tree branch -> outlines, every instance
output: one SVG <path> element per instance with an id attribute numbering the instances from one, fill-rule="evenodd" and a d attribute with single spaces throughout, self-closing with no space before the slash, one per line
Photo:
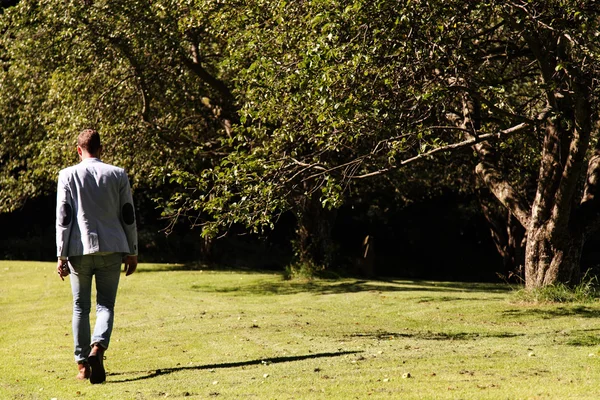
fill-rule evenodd
<path id="1" fill-rule="evenodd" d="M 230 89 L 225 83 L 214 76 L 206 70 L 201 63 L 198 45 L 192 42 L 191 49 L 192 56 L 191 59 L 182 54 L 181 59 L 185 66 L 210 87 L 216 91 L 220 97 L 220 102 L 223 106 L 217 106 L 210 104 L 210 100 L 202 103 L 209 108 L 222 125 L 228 135 L 231 136 L 232 126 L 237 120 L 234 108 L 234 97 Z"/>
<path id="2" fill-rule="evenodd" d="M 570 132 L 563 134 L 569 142 L 568 153 L 562 169 L 561 179 L 555 195 L 555 203 L 552 211 L 553 221 L 555 221 L 554 231 L 559 232 L 564 231 L 568 224 L 573 211 L 577 212 L 572 205 L 575 197 L 579 181 L 578 177 L 584 172 L 586 167 L 584 163 L 585 157 L 588 149 L 592 127 L 591 117 L 592 111 L 592 107 L 589 100 L 590 94 L 586 89 L 592 85 L 574 82 L 574 87 L 577 94 L 574 103 L 574 129 Z M 586 225 L 588 221 L 583 221 L 582 225 Z"/>
<path id="3" fill-rule="evenodd" d="M 233 103 L 234 96 L 228 86 L 222 81 L 212 75 L 202 66 L 198 46 L 197 44 L 191 44 L 192 59 L 183 57 L 184 64 L 202 80 L 212 88 L 217 91 L 222 98 L 227 103 Z"/>
<path id="4" fill-rule="evenodd" d="M 533 122 L 532 120 L 524 116 L 512 113 L 496 106 L 495 104 L 483 96 L 478 92 L 466 86 L 460 85 L 452 85 L 448 88 L 462 90 L 466 92 L 475 98 L 483 103 L 492 111 L 497 113 L 508 117 L 516 121 L 523 122 L 523 123 L 532 124 Z"/>
<path id="5" fill-rule="evenodd" d="M 504 205 L 511 214 L 515 216 L 524 227 L 528 227 L 529 223 L 529 206 L 525 198 L 516 191 L 514 189 L 497 167 L 496 152 L 494 148 L 487 142 L 480 142 L 472 146 L 480 158 L 480 161 L 475 168 L 475 172 L 499 201 Z M 481 125 L 481 105 L 478 98 L 465 95 L 462 101 L 463 105 L 461 127 L 471 129 L 471 132 L 466 134 L 468 138 L 476 138 Z M 522 122 L 526 126 L 530 126 L 530 123 Z"/>
<path id="6" fill-rule="evenodd" d="M 516 133 L 529 129 L 530 125 L 525 123 L 521 123 L 513 127 L 494 133 L 480 135 L 476 137 L 470 138 L 461 142 L 451 144 L 433 149 L 415 156 L 401 161 L 396 165 L 360 175 L 348 176 L 346 177 L 350 179 L 362 179 L 384 174 L 419 160 L 430 157 L 439 153 L 444 153 L 466 148 L 470 147 L 478 143 L 494 140 L 498 140 L 510 135 Z M 439 129 L 443 128 L 455 130 L 464 130 L 461 128 L 449 126 L 447 127 L 433 127 Z M 306 179 L 309 179 L 328 172 L 332 169 L 313 175 Z"/>

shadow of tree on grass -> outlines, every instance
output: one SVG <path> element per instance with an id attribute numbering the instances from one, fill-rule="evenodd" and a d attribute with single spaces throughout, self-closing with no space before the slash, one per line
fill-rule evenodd
<path id="1" fill-rule="evenodd" d="M 137 381 L 154 378 L 160 376 L 167 375 L 176 372 L 194 370 L 207 370 L 227 368 L 235 368 L 253 365 L 271 364 L 300 361 L 309 359 L 313 359 L 333 357 L 362 353 L 362 351 L 344 351 L 340 352 L 335 352 L 311 354 L 306 355 L 268 358 L 236 362 L 204 365 L 188 366 L 181 366 L 145 371 L 106 373 L 110 376 L 137 375 L 141 374 L 141 376 L 116 380 L 107 380 L 107 383 L 120 383 Z"/>
<path id="2" fill-rule="evenodd" d="M 536 316 L 545 319 L 560 317 L 572 317 L 595 318 L 600 317 L 600 308 L 598 308 L 580 305 L 575 305 L 571 306 L 564 306 L 548 308 L 528 308 L 510 309 L 503 312 L 505 316 L 513 317 L 526 316 Z"/>
<path id="3" fill-rule="evenodd" d="M 266 280 L 246 285 L 242 285 L 233 287 L 229 285 L 225 286 L 203 285 L 196 284 L 191 286 L 191 290 L 213 293 L 224 293 L 246 295 L 291 295 L 300 293 L 327 294 L 336 294 L 366 292 L 421 292 L 470 293 L 476 292 L 487 293 L 505 293 L 512 290 L 509 286 L 497 284 L 449 283 L 436 283 L 420 281 L 394 281 L 368 280 L 352 280 L 342 279 L 338 280 L 283 281 L 277 282 Z M 460 297 L 445 297 L 446 301 L 461 299 Z"/>
<path id="4" fill-rule="evenodd" d="M 419 340 L 450 341 L 457 340 L 475 340 L 483 338 L 512 338 L 520 336 L 525 336 L 524 334 L 508 332 L 493 332 L 489 333 L 467 332 L 453 332 L 449 333 L 445 332 L 433 332 L 429 331 L 423 332 L 414 332 L 404 333 L 379 331 L 375 332 L 363 333 L 356 333 L 349 336 L 359 338 L 372 338 L 381 340 L 386 339 L 405 338 Z"/>
<path id="5" fill-rule="evenodd" d="M 600 337 L 598 333 L 600 329 L 581 329 L 579 330 L 574 330 L 569 332 L 568 337 L 565 343 L 566 345 L 578 347 L 591 347 L 596 346 L 600 344 Z"/>
<path id="6" fill-rule="evenodd" d="M 272 279 L 259 280 L 258 282 L 233 287 L 229 285 L 223 286 L 217 286 L 213 284 L 199 285 L 192 285 L 190 289 L 199 291 L 217 293 L 235 293 L 253 295 L 285 295 L 303 293 L 326 294 L 335 294 L 364 292 L 368 291 L 375 292 L 438 292 L 469 293 L 477 292 L 494 293 L 505 293 L 515 290 L 513 286 L 500 283 L 448 282 L 440 282 L 416 280 L 390 279 L 374 279 L 370 280 L 346 278 L 334 279 L 310 279 L 284 280 L 281 272 L 268 271 L 210 266 L 198 264 L 154 264 L 143 266 L 138 268 L 139 273 L 153 273 L 183 271 L 226 272 L 251 275 L 256 274 L 281 275 L 281 280 L 277 282 Z"/>

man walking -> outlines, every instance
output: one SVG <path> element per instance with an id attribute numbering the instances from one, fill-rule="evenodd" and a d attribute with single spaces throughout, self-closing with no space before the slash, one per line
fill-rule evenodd
<path id="1" fill-rule="evenodd" d="M 103 361 L 105 352 L 108 348 L 113 325 L 115 300 L 120 276 L 120 265 L 124 262 L 126 276 L 133 274 L 137 267 L 137 234 L 132 196 L 127 174 L 123 169 L 100 162 L 102 148 L 98 131 L 86 128 L 78 135 L 77 148 L 81 163 L 59 171 L 57 198 L 56 235 L 58 261 L 56 270 L 61 279 L 70 274 L 73 299 L 73 320 L 74 352 L 79 371 L 77 378 L 82 380 L 89 379 L 92 384 L 105 382 L 106 377 Z M 96 284 L 96 321 L 93 334 L 90 335 L 91 288 L 93 276 Z"/>

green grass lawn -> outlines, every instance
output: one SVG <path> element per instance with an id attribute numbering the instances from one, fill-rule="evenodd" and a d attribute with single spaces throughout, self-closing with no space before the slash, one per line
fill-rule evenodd
<path id="1" fill-rule="evenodd" d="M 0 261 L 0 399 L 150 399 L 175 398 L 224 399 L 600 399 L 600 303 L 556 305 L 518 304 L 511 289 L 503 285 L 392 281 L 337 280 L 285 281 L 278 274 L 191 270 L 177 265 L 141 265 L 137 273 L 122 280 L 117 301 L 117 313 L 111 347 L 106 354 L 107 382 L 98 386 L 75 380 L 76 368 L 72 354 L 70 285 L 56 277 L 54 263 Z"/>

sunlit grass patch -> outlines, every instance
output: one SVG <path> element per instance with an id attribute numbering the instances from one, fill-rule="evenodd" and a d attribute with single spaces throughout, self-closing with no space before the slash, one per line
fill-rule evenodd
<path id="1" fill-rule="evenodd" d="M 355 398 L 400 399 L 596 399 L 600 376 L 599 303 L 529 303 L 516 301 L 512 289 L 505 285 L 397 280 L 321 279 L 284 279 L 280 274 L 215 270 L 177 265 L 140 265 L 140 272 L 121 280 L 113 340 L 106 359 L 108 374 L 106 384 L 92 385 L 76 381 L 70 329 L 71 305 L 69 284 L 56 278 L 53 263 L 0 262 L 0 268 L 4 273 L 0 289 L 0 399 L 154 399 L 163 398 L 350 399 Z"/>

